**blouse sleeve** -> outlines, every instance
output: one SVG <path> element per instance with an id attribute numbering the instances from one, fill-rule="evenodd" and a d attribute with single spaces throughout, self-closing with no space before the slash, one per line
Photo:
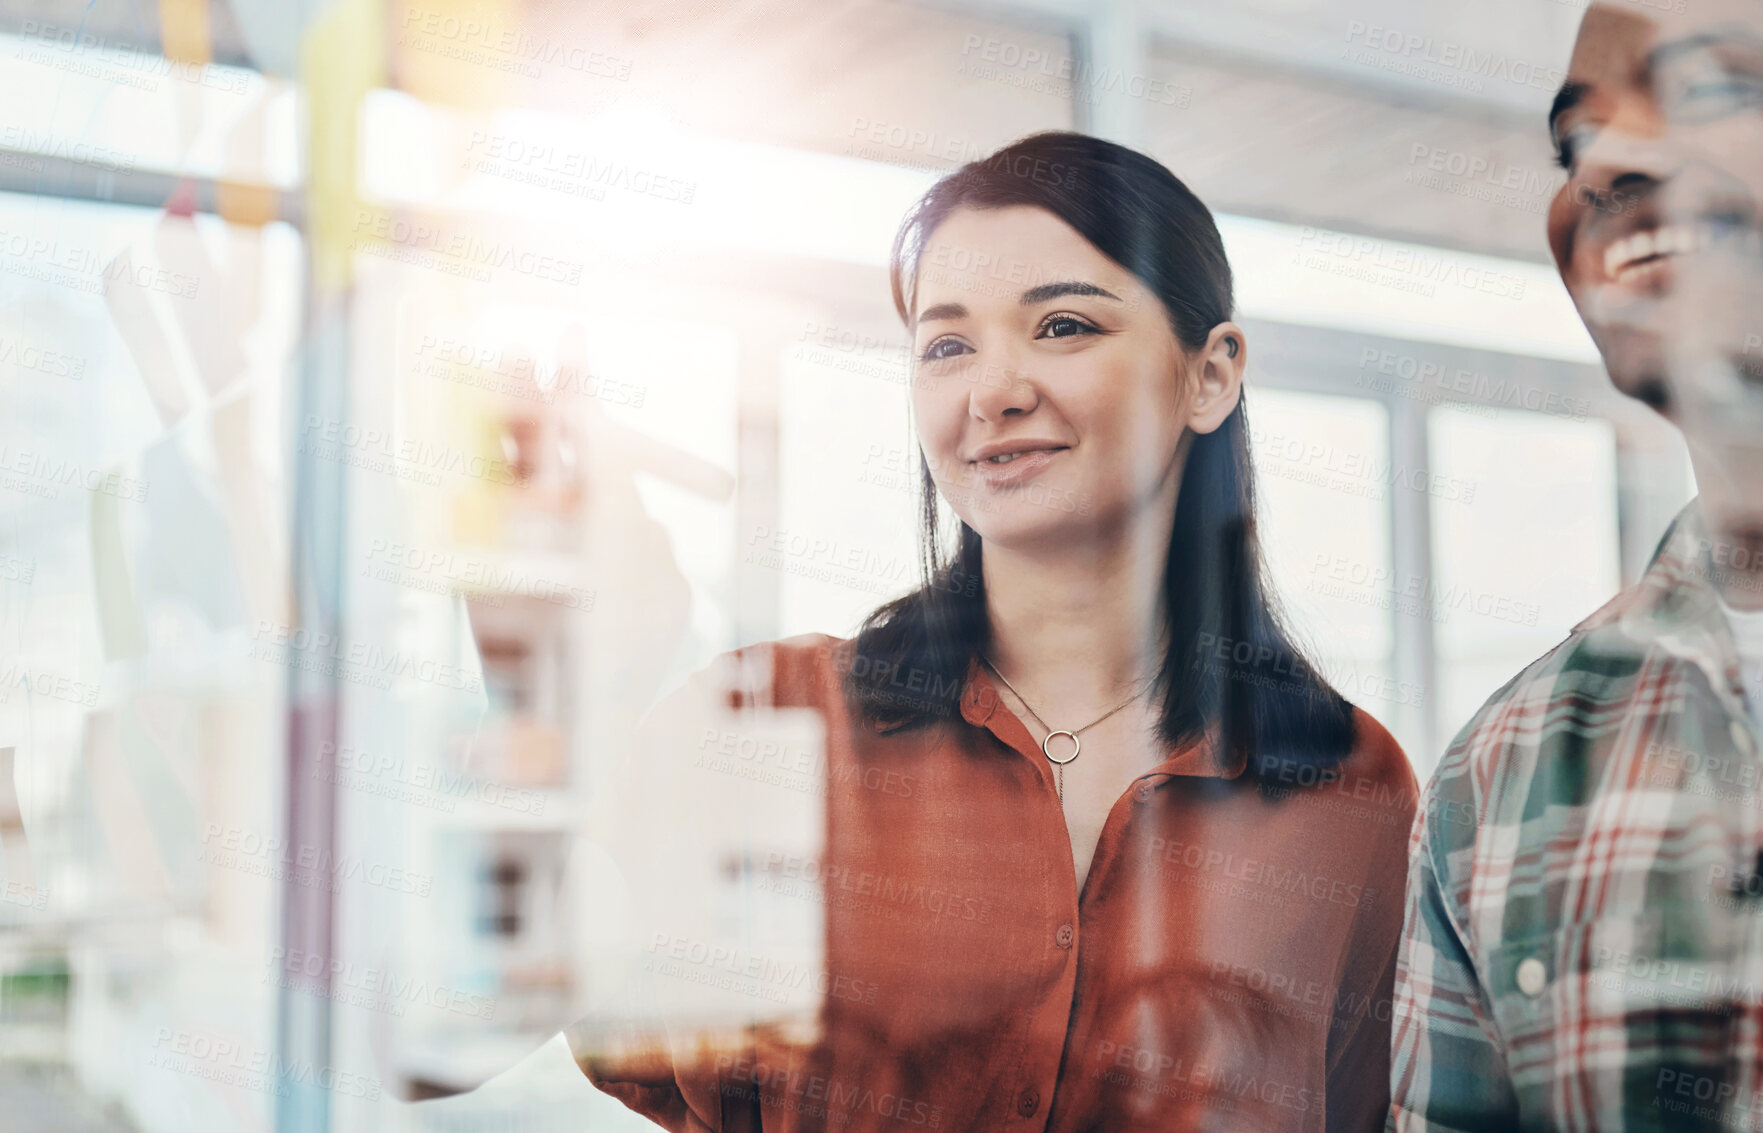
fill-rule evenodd
<path id="1" fill-rule="evenodd" d="M 1389 1114 L 1393 994 L 1403 912 L 1409 835 L 1417 803 L 1418 786 L 1405 754 L 1382 727 L 1361 712 L 1359 716 L 1360 750 L 1371 758 L 1353 759 L 1346 773 L 1367 777 L 1381 803 L 1371 830 L 1360 907 L 1348 945 L 1328 1043 L 1327 1130 L 1382 1130 Z"/>

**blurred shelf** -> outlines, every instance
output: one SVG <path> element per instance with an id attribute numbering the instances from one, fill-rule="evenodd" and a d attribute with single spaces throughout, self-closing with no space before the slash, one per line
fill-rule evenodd
<path id="1" fill-rule="evenodd" d="M 450 578 L 454 589 L 466 593 L 482 593 L 532 597 L 531 588 L 534 581 L 549 586 L 578 586 L 587 575 L 588 558 L 581 552 L 510 549 L 454 545 L 446 552 L 457 561 L 470 565 L 479 578 Z"/>

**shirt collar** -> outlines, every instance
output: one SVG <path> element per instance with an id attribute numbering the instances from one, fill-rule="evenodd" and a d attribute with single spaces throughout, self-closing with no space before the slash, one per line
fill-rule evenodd
<path id="1" fill-rule="evenodd" d="M 1213 723 L 1203 736 L 1172 749 L 1168 758 L 1137 778 L 1181 776 L 1235 779 L 1243 773 L 1247 763 L 1246 754 L 1241 751 L 1229 752 L 1220 741 L 1220 728 Z M 988 727 L 997 735 L 1000 724 L 1009 720 L 1026 733 L 1026 725 L 1011 714 L 1005 706 L 989 671 L 977 658 L 970 659 L 965 688 L 960 702 L 962 717 L 975 727 Z"/>
<path id="2" fill-rule="evenodd" d="M 1742 681 L 1736 644 L 1713 579 L 1716 575 L 1710 538 L 1697 502 L 1692 500 L 1673 521 L 1640 581 L 1575 627 L 1574 634 L 1614 625 L 1622 634 L 1638 642 L 1655 646 L 1701 667 L 1718 693 L 1743 704 Z"/>

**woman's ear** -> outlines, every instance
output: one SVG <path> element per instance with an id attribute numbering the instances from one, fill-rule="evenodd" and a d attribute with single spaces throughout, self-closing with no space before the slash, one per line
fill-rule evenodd
<path id="1" fill-rule="evenodd" d="M 1246 339 L 1240 327 L 1227 321 L 1213 328 L 1199 355 L 1199 373 L 1193 402 L 1190 407 L 1189 429 L 1198 434 L 1210 433 L 1222 425 L 1239 403 L 1247 359 Z"/>

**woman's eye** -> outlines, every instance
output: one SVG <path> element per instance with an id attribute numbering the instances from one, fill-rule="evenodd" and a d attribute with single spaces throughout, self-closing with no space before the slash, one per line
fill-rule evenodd
<path id="1" fill-rule="evenodd" d="M 1039 327 L 1036 338 L 1059 338 L 1100 332 L 1094 325 L 1070 315 L 1057 314 L 1048 317 Z"/>
<path id="2" fill-rule="evenodd" d="M 965 344 L 954 338 L 942 338 L 932 342 L 921 355 L 921 361 L 935 361 L 954 357 L 961 353 L 971 352 Z"/>

